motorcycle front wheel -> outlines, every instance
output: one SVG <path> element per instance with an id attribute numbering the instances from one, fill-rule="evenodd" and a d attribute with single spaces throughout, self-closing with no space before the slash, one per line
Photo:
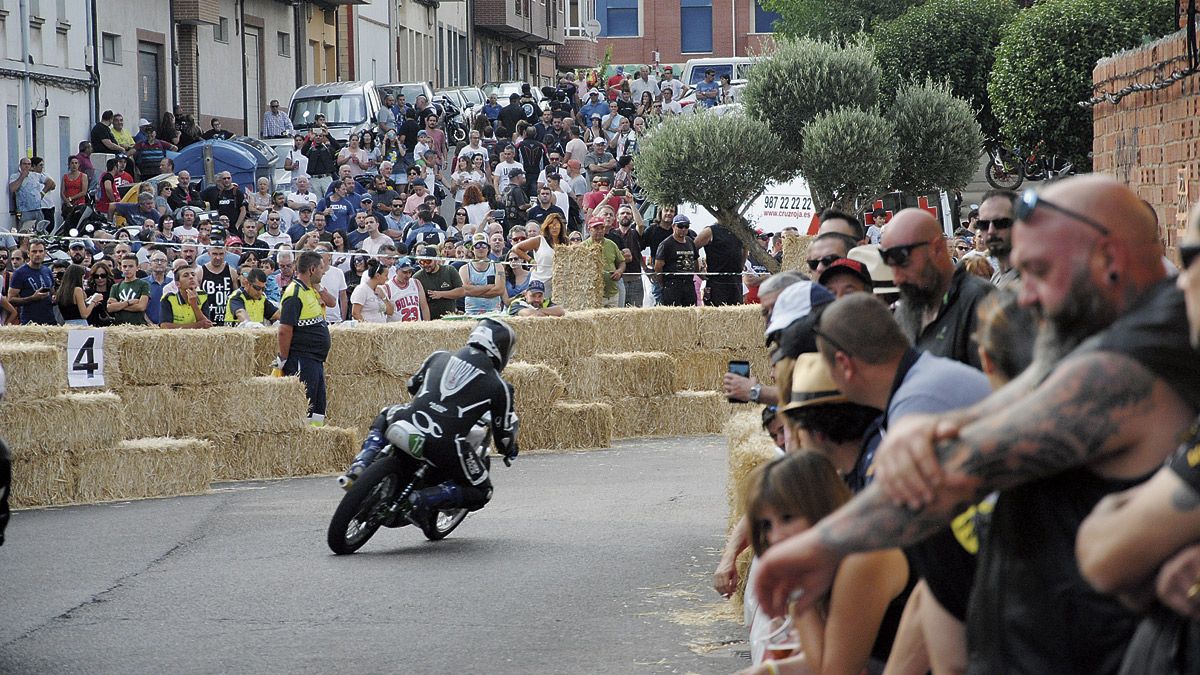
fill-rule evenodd
<path id="1" fill-rule="evenodd" d="M 1024 180 L 1025 168 L 1021 160 L 1014 158 L 1007 161 L 998 161 L 994 157 L 988 162 L 985 174 L 986 181 L 994 188 L 1001 189 L 1016 190 Z"/>
<path id="2" fill-rule="evenodd" d="M 354 553 L 368 541 L 384 522 L 389 507 L 402 487 L 399 463 L 393 457 L 385 457 L 372 464 L 357 480 L 338 505 L 327 532 L 327 544 L 334 553 L 341 555 Z"/>

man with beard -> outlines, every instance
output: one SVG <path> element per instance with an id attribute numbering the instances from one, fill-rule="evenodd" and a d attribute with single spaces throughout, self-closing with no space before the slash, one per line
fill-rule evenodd
<path id="1" fill-rule="evenodd" d="M 1115 673 L 1137 618 L 1117 601 L 1094 593 L 1079 576 L 1074 547 L 1078 525 L 1102 497 L 1140 482 L 1161 464 L 1195 414 L 1200 397 L 1200 363 L 1188 346 L 1182 296 L 1164 276 L 1156 228 L 1134 192 L 1109 177 L 1079 176 L 1048 186 L 1043 196 L 1028 190 L 1015 206 L 1014 261 L 1022 274 L 1021 304 L 1041 312 L 1050 330 L 1042 332 L 1034 365 L 1002 389 L 970 408 L 934 416 L 911 416 L 893 427 L 877 453 L 874 483 L 843 508 L 805 532 L 771 548 L 759 561 L 756 581 L 765 612 L 779 616 L 800 589 L 797 612 L 823 596 L 841 559 L 855 552 L 916 543 L 942 530 L 965 506 L 998 489 L 999 493 L 981 551 L 968 612 L 969 672 Z M 1055 355 L 1092 336 L 1057 362 Z"/>
<path id="2" fill-rule="evenodd" d="M 976 230 L 982 235 L 986 235 L 986 244 L 988 252 L 996 262 L 996 270 L 991 279 L 991 283 L 998 288 L 1006 288 L 1019 279 L 1019 270 L 1011 263 L 1013 212 L 1013 203 L 1017 197 L 1014 191 L 994 189 L 987 192 L 980 204 Z"/>
<path id="3" fill-rule="evenodd" d="M 892 269 L 901 297 L 896 313 L 896 319 L 916 348 L 963 362 L 980 369 L 980 360 L 974 338 L 978 303 L 995 288 L 986 281 L 969 274 L 965 268 L 955 268 L 947 250 L 939 223 L 932 215 L 921 209 L 905 209 L 896 214 L 884 232 L 880 253 L 884 262 Z"/>

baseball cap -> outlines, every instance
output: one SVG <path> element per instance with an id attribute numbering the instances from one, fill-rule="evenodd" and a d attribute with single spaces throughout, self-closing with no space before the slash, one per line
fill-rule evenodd
<path id="1" fill-rule="evenodd" d="M 592 88 L 594 89 L 589 90 L 588 95 L 589 96 L 600 96 L 600 93 L 598 89 Z"/>
<path id="2" fill-rule="evenodd" d="M 302 212 L 306 211 L 310 212 L 314 211 L 312 206 L 308 204 L 303 204 L 297 211 Z"/>
<path id="3" fill-rule="evenodd" d="M 394 264 L 397 269 L 414 269 L 419 266 L 410 258 L 406 256 L 401 258 Z"/>
<path id="4" fill-rule="evenodd" d="M 240 245 L 244 242 L 239 237 L 235 236 L 229 236 L 225 241 L 226 246 L 235 246 Z"/>
<path id="5" fill-rule="evenodd" d="M 435 246 L 427 245 L 421 245 L 417 247 L 416 253 L 418 256 L 431 257 L 436 256 L 438 252 Z"/>
<path id="6" fill-rule="evenodd" d="M 591 115 L 591 119 L 602 119 L 602 115 L 598 113 L 594 113 Z"/>
<path id="7" fill-rule="evenodd" d="M 479 232 L 481 233 L 476 233 L 472 236 L 471 241 L 472 245 L 479 244 L 488 244 L 488 238 L 486 234 Z"/>
<path id="8" fill-rule="evenodd" d="M 893 272 L 889 266 L 885 264 L 879 251 L 880 246 L 876 244 L 870 244 L 852 248 L 846 256 L 851 260 L 858 261 L 864 264 L 872 281 L 873 293 L 878 294 L 898 293 L 898 289 L 895 285 Z"/>
<path id="9" fill-rule="evenodd" d="M 686 226 L 690 226 L 690 219 L 686 215 L 680 214 L 675 216 L 672 220 L 672 225 L 675 226 L 685 225 Z"/>
<path id="10" fill-rule="evenodd" d="M 527 288 L 527 292 L 533 292 L 544 293 L 545 289 L 544 282 L 535 280 L 530 282 Z"/>
<path id="11" fill-rule="evenodd" d="M 72 240 L 69 245 L 69 250 L 77 249 L 82 249 L 86 248 L 86 244 L 80 240 Z"/>
<path id="12" fill-rule="evenodd" d="M 848 400 L 838 389 L 830 375 L 828 365 L 823 356 L 817 352 L 810 352 L 797 355 L 792 373 L 792 384 L 788 403 L 779 409 L 783 412 L 822 404 L 843 403 Z"/>
<path id="13" fill-rule="evenodd" d="M 147 120 L 148 119 L 142 118 L 140 119 L 139 120 L 139 127 L 143 127 L 152 126 L 152 123 Z"/>
<path id="14" fill-rule="evenodd" d="M 822 286 L 809 280 L 804 280 L 787 287 L 779 294 L 765 332 L 769 343 L 774 334 L 786 328 L 795 322 L 813 313 L 817 308 L 834 301 L 835 298 L 831 292 Z"/>
<path id="15" fill-rule="evenodd" d="M 602 226 L 606 224 L 603 218 L 593 217 L 587 221 L 587 225 L 589 229 L 597 224 Z"/>
<path id="16" fill-rule="evenodd" d="M 673 72 L 673 67 L 669 65 L 663 67 L 663 71 L 666 72 Z"/>
<path id="17" fill-rule="evenodd" d="M 603 138 L 602 137 L 598 137 L 593 140 L 593 145 L 607 145 L 607 141 Z"/>
<path id="18" fill-rule="evenodd" d="M 360 203 L 365 202 L 369 202 L 373 203 L 373 198 L 370 194 L 365 194 L 360 197 Z"/>
<path id="19" fill-rule="evenodd" d="M 847 258 L 841 258 L 832 263 L 823 271 L 817 282 L 824 285 L 831 279 L 838 274 L 850 274 L 856 277 L 865 283 L 868 289 L 872 287 L 872 281 L 870 273 L 864 263 L 860 261 Z"/>

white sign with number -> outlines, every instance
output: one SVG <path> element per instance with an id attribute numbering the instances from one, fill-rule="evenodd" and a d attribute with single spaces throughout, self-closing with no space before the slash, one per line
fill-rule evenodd
<path id="1" fill-rule="evenodd" d="M 104 368 L 104 330 L 90 329 L 88 330 L 69 330 L 67 340 L 67 371 L 69 386 L 73 388 L 80 387 L 105 387 Z"/>

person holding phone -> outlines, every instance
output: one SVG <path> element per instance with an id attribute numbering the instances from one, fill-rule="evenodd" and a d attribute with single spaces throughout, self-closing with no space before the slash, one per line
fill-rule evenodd
<path id="1" fill-rule="evenodd" d="M 46 247 L 44 242 L 34 239 L 29 245 L 27 262 L 14 272 L 9 282 L 8 299 L 12 306 L 18 309 L 21 325 L 32 324 L 53 325 L 57 323 L 53 314 L 53 306 L 52 293 L 54 285 L 54 278 L 49 266 L 43 265 L 46 255 Z"/>

